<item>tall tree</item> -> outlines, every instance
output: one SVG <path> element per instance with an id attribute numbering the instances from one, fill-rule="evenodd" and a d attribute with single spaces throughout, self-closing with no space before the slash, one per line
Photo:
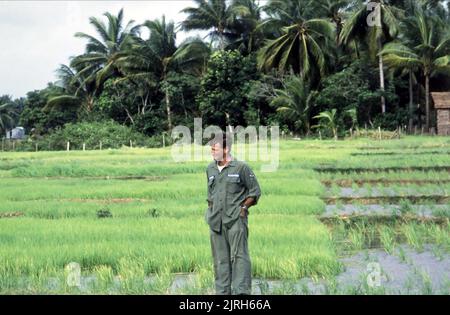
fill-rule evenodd
<path id="1" fill-rule="evenodd" d="M 95 96 L 98 90 L 93 73 L 84 72 L 80 73 L 76 73 L 76 70 L 67 65 L 62 64 L 56 71 L 58 79 L 57 85 L 63 89 L 62 91 L 56 91 L 56 93 L 49 95 L 47 103 L 43 110 L 59 109 L 67 107 L 75 107 L 85 111 L 88 113 L 92 111 L 94 104 Z"/>
<path id="2" fill-rule="evenodd" d="M 150 85 L 161 88 L 163 90 L 167 116 L 168 129 L 172 130 L 172 110 L 170 86 L 168 79 L 171 73 L 188 73 L 199 75 L 203 72 L 210 52 L 209 48 L 200 38 L 188 38 L 177 48 L 175 27 L 173 22 L 166 23 L 165 15 L 162 18 L 151 21 L 147 21 L 142 25 L 150 30 L 150 36 L 148 40 L 138 39 L 136 43 L 120 60 L 121 67 L 126 75 L 125 77 L 131 81 L 140 80 L 145 80 Z"/>
<path id="3" fill-rule="evenodd" d="M 188 14 L 187 18 L 181 22 L 181 29 L 185 31 L 200 30 L 210 31 L 209 35 L 213 41 L 218 40 L 220 49 L 224 49 L 226 44 L 227 38 L 234 37 L 232 30 L 236 19 L 236 9 L 233 9 L 233 6 L 227 4 L 227 0 L 194 0 L 198 7 L 187 7 L 180 12 Z"/>
<path id="4" fill-rule="evenodd" d="M 7 95 L 2 95 L 4 96 L 0 96 L 0 132 L 3 134 L 5 131 L 13 126 L 18 116 L 18 108 L 16 103 Z"/>
<path id="5" fill-rule="evenodd" d="M 263 44 L 265 37 L 263 30 L 261 27 L 263 6 L 262 8 L 256 0 L 233 0 L 231 7 L 236 16 L 236 18 L 232 26 L 233 32 L 235 37 L 226 48 L 237 49 L 242 53 L 249 54 L 258 50 Z"/>
<path id="6" fill-rule="evenodd" d="M 383 49 L 383 44 L 396 38 L 399 31 L 399 19 L 402 15 L 402 11 L 396 7 L 392 5 L 386 0 L 375 0 L 368 3 L 361 2 L 349 19 L 345 21 L 340 37 L 343 44 L 348 44 L 352 41 L 366 41 L 370 52 L 373 58 Z M 379 54 L 378 61 L 379 65 L 380 89 L 384 94 L 385 89 L 385 85 L 383 59 Z M 381 95 L 381 110 L 384 114 L 386 110 L 386 103 L 385 96 Z"/>
<path id="7" fill-rule="evenodd" d="M 266 70 L 276 67 L 282 71 L 291 69 L 303 78 L 315 79 L 325 74 L 327 66 L 327 60 L 330 56 L 330 44 L 334 36 L 334 30 L 333 26 L 327 19 L 319 18 L 313 18 L 312 6 L 310 1 L 299 0 L 289 1 L 281 1 L 273 0 L 268 3 L 265 9 L 269 16 L 264 23 L 272 28 L 279 28 L 280 34 L 277 38 L 268 40 L 266 44 L 258 53 L 258 63 L 260 68 Z"/>
<path id="8" fill-rule="evenodd" d="M 95 17 L 90 17 L 89 22 L 96 30 L 98 37 L 80 32 L 76 33 L 75 36 L 88 40 L 85 53 L 72 59 L 70 66 L 76 70 L 76 77 L 84 77 L 86 81 L 91 81 L 95 80 L 97 91 L 100 92 L 103 84 L 108 78 L 121 75 L 117 63 L 117 61 L 130 46 L 139 33 L 139 25 L 133 27 L 134 21 L 129 21 L 124 27 L 123 14 L 123 9 L 121 9 L 116 17 L 109 12 L 103 13 L 107 18 L 107 24 Z"/>
<path id="9" fill-rule="evenodd" d="M 323 15 L 330 19 L 331 22 L 335 25 L 336 35 L 336 43 L 338 43 L 340 34 L 344 24 L 344 15 L 345 11 L 350 5 L 350 0 L 317 0 L 315 3 L 318 9 L 318 13 Z"/>
<path id="10" fill-rule="evenodd" d="M 387 45 L 380 54 L 388 65 L 393 67 L 416 68 L 420 68 L 425 80 L 425 96 L 426 118 L 426 125 L 427 131 L 430 126 L 430 77 L 440 72 L 450 72 L 450 35 L 448 27 L 444 29 L 438 20 L 429 14 L 420 6 L 416 6 L 413 17 L 408 17 L 405 21 L 408 36 L 404 43 L 396 42 Z"/>
<path id="11" fill-rule="evenodd" d="M 270 104 L 276 107 L 277 111 L 285 115 L 290 119 L 294 121 L 294 128 L 301 131 L 306 132 L 307 136 L 310 132 L 310 114 L 314 98 L 318 94 L 314 91 L 311 91 L 306 82 L 297 76 L 289 76 L 283 82 L 283 89 L 275 89 L 275 96 Z"/>

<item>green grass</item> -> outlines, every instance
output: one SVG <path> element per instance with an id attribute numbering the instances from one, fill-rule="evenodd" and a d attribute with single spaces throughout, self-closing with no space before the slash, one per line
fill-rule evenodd
<path id="1" fill-rule="evenodd" d="M 163 218 L 149 218 L 142 219 L 128 218 L 113 219 L 98 219 L 82 218 L 51 220 L 28 218 L 19 218 L 11 220 L 0 220 L 0 241 L 2 245 L 0 252 L 0 279 L 14 275 L 32 274 L 37 270 L 45 271 L 62 268 L 71 261 L 79 262 L 84 270 L 93 270 L 97 266 L 105 265 L 111 267 L 116 273 L 120 268 L 120 258 L 131 257 L 143 266 L 145 274 L 161 272 L 161 268 L 166 267 L 172 272 L 192 272 L 199 268 L 207 268 L 211 262 L 208 233 L 208 228 L 200 217 L 185 219 Z M 307 216 L 294 220 L 290 215 L 258 215 L 249 219 L 251 228 L 250 245 L 254 275 L 258 277 L 288 279 L 309 276 L 321 277 L 335 274 L 341 269 L 331 245 L 331 239 L 326 228 L 318 223 L 315 218 Z"/>
<path id="2" fill-rule="evenodd" d="M 119 150 L 54 152 L 0 152 L 0 284 L 0 293 L 83 293 L 66 285 L 64 267 L 70 262 L 79 262 L 84 276 L 97 278 L 89 290 L 90 293 L 137 293 L 168 294 L 175 273 L 195 273 L 196 277 L 188 287 L 180 289 L 181 293 L 201 294 L 213 292 L 213 276 L 208 227 L 203 219 L 206 208 L 206 166 L 209 162 L 176 163 L 172 161 L 170 148 L 159 149 L 125 148 Z M 293 293 L 292 281 L 304 277 L 333 279 L 343 268 L 339 260 L 343 250 L 355 251 L 379 243 L 390 253 L 400 238 L 417 248 L 422 244 L 434 242 L 445 252 L 450 248 L 449 227 L 429 225 L 422 229 L 419 225 L 400 228 L 366 223 L 351 229 L 341 226 L 331 231 L 316 218 L 326 207 L 321 198 L 327 193 L 320 181 L 326 179 L 449 179 L 449 172 L 391 172 L 351 174 L 314 172 L 316 167 L 357 167 L 374 168 L 386 166 L 450 166 L 450 158 L 444 155 L 382 156 L 350 156 L 356 152 L 364 152 L 359 147 L 383 147 L 387 150 L 401 151 L 403 147 L 412 152 L 423 150 L 450 150 L 450 141 L 445 137 L 408 137 L 400 140 L 382 141 L 359 139 L 349 141 L 287 140 L 280 143 L 280 168 L 274 173 L 264 173 L 259 169 L 264 162 L 250 162 L 259 180 L 263 194 L 257 206 L 251 209 L 249 218 L 250 232 L 249 246 L 251 255 L 253 276 L 262 279 L 282 279 L 288 281 L 278 290 L 285 293 Z M 450 185 L 428 184 L 416 187 L 420 192 L 448 194 Z M 109 210 L 113 218 L 97 218 L 98 210 Z M 19 212 L 23 216 L 11 218 L 1 218 L 1 214 Z M 125 176 L 149 176 L 144 179 L 113 179 Z M 404 189 L 403 185 L 394 185 L 400 194 Z M 331 190 L 338 194 L 340 188 L 334 185 Z M 373 192 L 373 185 L 365 185 L 369 192 Z M 51 279 L 61 285 L 48 285 Z"/>

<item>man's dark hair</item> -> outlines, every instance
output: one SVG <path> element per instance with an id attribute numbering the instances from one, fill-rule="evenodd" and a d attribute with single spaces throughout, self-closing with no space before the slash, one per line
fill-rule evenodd
<path id="1" fill-rule="evenodd" d="M 215 133 L 215 137 L 209 141 L 209 142 L 211 146 L 217 143 L 219 143 L 223 149 L 224 148 L 226 147 L 230 150 L 231 150 L 232 142 L 232 135 L 228 132 L 224 132 L 216 134 Z"/>

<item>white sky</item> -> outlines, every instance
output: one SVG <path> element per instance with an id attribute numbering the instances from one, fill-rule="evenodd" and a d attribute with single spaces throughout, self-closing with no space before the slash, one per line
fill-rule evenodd
<path id="1" fill-rule="evenodd" d="M 89 23 L 89 17 L 93 16 L 106 19 L 103 13 L 108 12 L 117 15 L 120 9 L 124 7 L 124 20 L 125 24 L 132 19 L 138 24 L 166 15 L 166 20 L 172 20 L 176 23 L 181 22 L 186 15 L 179 13 L 184 7 L 195 6 L 191 0 L 139 1 L 115 1 L 109 0 L 95 1 L 9 1 L 0 0 L 0 95 L 8 94 L 15 98 L 25 96 L 28 91 L 45 88 L 48 82 L 57 80 L 55 73 L 60 64 L 69 64 L 69 56 L 78 55 L 84 52 L 86 40 L 72 36 L 77 32 L 83 32 L 98 37 L 93 27 Z M 196 35 L 196 32 L 188 34 L 182 32 L 178 32 L 177 43 L 186 37 Z M 202 37 L 207 33 L 202 32 Z M 148 35 L 144 33 L 144 38 Z"/>

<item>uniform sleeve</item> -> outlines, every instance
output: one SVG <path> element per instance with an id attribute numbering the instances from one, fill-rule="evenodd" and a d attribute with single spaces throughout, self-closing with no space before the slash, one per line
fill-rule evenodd
<path id="1" fill-rule="evenodd" d="M 248 165 L 244 165 L 242 169 L 242 176 L 244 184 L 246 187 L 248 191 L 248 193 L 247 197 L 253 197 L 255 201 L 254 205 L 256 205 L 261 195 L 261 192 L 259 184 L 256 177 L 254 173 Z"/>
<path id="2" fill-rule="evenodd" d="M 207 200 L 205 201 L 209 202 L 213 202 L 212 201 L 211 187 L 209 177 L 208 170 L 206 170 L 206 177 L 207 193 Z"/>

